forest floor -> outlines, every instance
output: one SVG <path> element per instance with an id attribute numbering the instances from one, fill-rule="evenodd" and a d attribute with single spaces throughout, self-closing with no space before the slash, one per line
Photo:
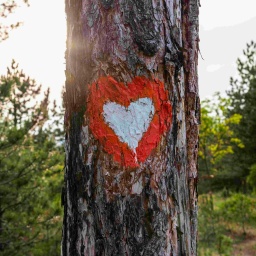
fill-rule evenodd
<path id="1" fill-rule="evenodd" d="M 199 196 L 199 256 L 217 256 L 221 255 L 230 256 L 256 256 L 256 195 L 253 196 L 249 195 L 249 204 L 240 205 L 236 200 L 232 201 L 228 201 L 228 199 L 223 197 L 219 192 L 215 194 L 206 194 Z M 241 196 L 247 197 L 240 194 L 238 197 L 237 194 L 232 197 L 235 199 L 241 198 Z M 246 202 L 247 198 L 243 200 Z"/>
<path id="2" fill-rule="evenodd" d="M 243 233 L 241 229 L 240 232 L 231 231 L 233 232 L 230 235 L 234 242 L 233 247 L 233 254 L 231 255 L 238 256 L 256 256 L 256 228 L 248 227 L 245 235 Z"/>

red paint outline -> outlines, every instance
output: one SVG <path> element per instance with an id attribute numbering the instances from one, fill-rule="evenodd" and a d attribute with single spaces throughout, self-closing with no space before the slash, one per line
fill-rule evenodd
<path id="1" fill-rule="evenodd" d="M 172 108 L 168 98 L 168 93 L 164 88 L 164 84 L 155 78 L 153 82 L 144 77 L 135 77 L 132 82 L 126 85 L 123 83 L 117 82 L 113 77 L 109 76 L 107 77 L 100 77 L 97 82 L 93 83 L 90 87 L 90 91 L 88 99 L 88 103 L 87 114 L 89 117 L 90 122 L 89 126 L 92 133 L 100 142 L 102 144 L 105 151 L 113 156 L 114 160 L 120 163 L 126 167 L 138 167 L 140 162 L 144 162 L 150 154 L 152 150 L 156 147 L 161 137 L 170 127 L 172 119 Z M 109 101 L 118 103 L 123 106 L 128 107 L 130 103 L 144 97 L 147 97 L 152 99 L 155 109 L 155 113 L 147 131 L 145 132 L 136 149 L 136 150 L 136 154 L 131 150 L 126 143 L 121 142 L 118 137 L 110 127 L 105 123 L 103 115 L 103 105 Z M 137 154 L 137 162 L 136 159 L 136 155 Z"/>

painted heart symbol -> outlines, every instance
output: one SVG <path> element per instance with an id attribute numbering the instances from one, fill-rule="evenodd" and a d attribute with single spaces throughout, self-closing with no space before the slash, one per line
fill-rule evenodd
<path id="1" fill-rule="evenodd" d="M 127 143 L 129 147 L 134 151 L 138 146 L 138 144 L 141 139 L 143 135 L 147 130 L 152 119 L 155 111 L 152 100 L 148 98 L 141 98 L 136 101 L 131 103 L 127 108 L 120 105 L 114 102 L 109 102 L 103 105 L 103 114 L 105 122 L 111 127 L 122 142 Z"/>
<path id="2" fill-rule="evenodd" d="M 102 144 L 105 151 L 113 156 L 114 160 L 126 167 L 138 167 L 140 162 L 144 162 L 156 146 L 164 132 L 168 130 L 171 124 L 171 105 L 168 99 L 168 94 L 162 82 L 155 79 L 152 81 L 144 77 L 135 77 L 132 82 L 127 84 L 117 82 L 114 78 L 109 76 L 100 78 L 90 86 L 90 92 L 88 98 L 87 112 L 90 122 L 89 126 L 92 133 Z"/>

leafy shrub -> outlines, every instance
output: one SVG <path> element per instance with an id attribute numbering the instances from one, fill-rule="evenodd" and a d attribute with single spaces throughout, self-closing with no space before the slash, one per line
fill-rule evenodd
<path id="1" fill-rule="evenodd" d="M 232 239 L 224 235 L 226 231 L 224 227 L 221 222 L 222 218 L 222 212 L 216 209 L 216 205 L 214 205 L 214 200 L 213 195 L 211 193 L 201 196 L 200 201 L 199 216 L 199 255 L 205 256 L 209 256 L 213 255 L 213 253 L 217 251 L 220 255 L 226 255 L 226 256 L 230 255 L 232 248 Z"/>
<path id="2" fill-rule="evenodd" d="M 256 193 L 256 164 L 255 164 L 251 166 L 249 175 L 247 176 L 247 180 L 248 184 L 252 187 L 255 193 Z"/>
<path id="3" fill-rule="evenodd" d="M 246 234 L 246 223 L 247 223 L 255 218 L 254 208 L 255 206 L 253 201 L 249 196 L 242 194 L 234 194 L 224 202 L 222 203 L 220 207 L 220 211 L 222 216 L 225 221 L 240 223 L 244 234 Z"/>

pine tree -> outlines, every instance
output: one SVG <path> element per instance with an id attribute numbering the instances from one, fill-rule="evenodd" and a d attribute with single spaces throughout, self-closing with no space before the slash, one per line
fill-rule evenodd
<path id="1" fill-rule="evenodd" d="M 2 19 L 0 22 L 0 42 L 6 40 L 9 36 L 10 31 L 14 29 L 19 27 L 21 24 L 21 22 L 17 22 L 13 24 L 8 24 L 5 19 L 5 22 L 4 19 L 6 18 L 17 9 L 18 6 L 16 1 L 14 0 L 8 0 L 0 4 L 0 19 Z M 24 3 L 29 7 L 28 0 L 23 0 Z"/>
<path id="2" fill-rule="evenodd" d="M 46 123 L 49 119 L 49 89 L 40 101 L 38 99 L 41 93 L 41 86 L 38 86 L 35 81 L 25 75 L 24 72 L 19 70 L 17 65 L 14 60 L 6 75 L 1 77 L 0 82 L 0 202 L 0 254 L 4 256 L 15 255 L 19 256 L 30 255 L 45 255 L 47 252 L 50 255 L 59 255 L 60 246 L 61 220 L 60 195 L 61 185 L 62 180 L 61 175 L 63 167 L 63 158 L 62 149 L 56 144 L 54 126 L 53 122 L 47 128 Z"/>
<path id="3" fill-rule="evenodd" d="M 243 51 L 243 57 L 238 59 L 237 64 L 237 68 L 239 77 L 236 79 L 231 78 L 231 88 L 227 92 L 228 95 L 231 101 L 231 105 L 229 110 L 228 115 L 229 116 L 235 113 L 240 114 L 242 118 L 239 126 L 233 126 L 234 135 L 241 140 L 244 145 L 244 148 L 235 147 L 235 153 L 231 159 L 232 165 L 232 172 L 237 173 L 237 177 L 241 178 L 241 181 L 245 181 L 245 177 L 249 174 L 251 166 L 256 163 L 256 139 L 255 135 L 256 127 L 256 43 L 252 42 L 247 44 L 247 48 Z"/>
<path id="4" fill-rule="evenodd" d="M 178 1 L 122 0 L 118 1 L 93 0 L 67 0 L 66 5 L 68 32 L 66 58 L 66 86 L 65 99 L 66 153 L 65 188 L 63 192 L 64 208 L 62 256 L 127 255 L 196 255 L 197 227 L 197 166 L 199 105 L 197 73 L 198 33 L 198 14 L 199 4 L 198 0 Z"/>

